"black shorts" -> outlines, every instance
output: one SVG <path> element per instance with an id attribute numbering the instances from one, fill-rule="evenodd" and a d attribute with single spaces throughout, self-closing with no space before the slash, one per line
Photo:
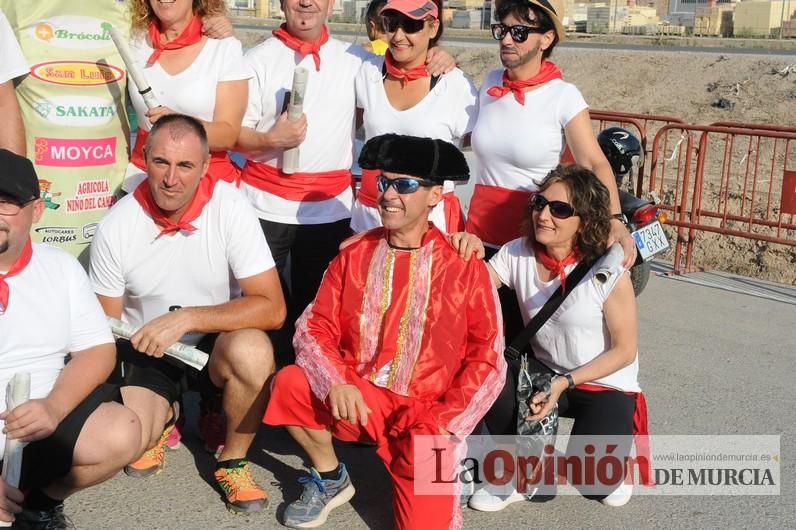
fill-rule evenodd
<path id="1" fill-rule="evenodd" d="M 220 395 L 223 391 L 215 385 L 210 378 L 208 364 L 199 371 L 167 356 L 159 358 L 149 356 L 134 349 L 129 341 L 124 339 L 117 339 L 116 343 L 117 351 L 117 366 L 111 381 L 117 382 L 121 387 L 128 386 L 136 386 L 148 389 L 161 396 L 170 403 L 177 402 L 184 391 L 189 390 L 198 390 L 202 396 L 211 397 Z M 219 334 L 207 334 L 199 343 L 196 348 L 207 353 L 211 353 Z"/>
<path id="2" fill-rule="evenodd" d="M 73 410 L 63 420 L 49 437 L 29 443 L 23 450 L 22 470 L 20 487 L 23 491 L 46 486 L 55 480 L 68 474 L 72 467 L 74 451 L 78 438 L 88 418 L 103 402 L 121 402 L 118 386 L 103 383 L 90 394 Z"/>

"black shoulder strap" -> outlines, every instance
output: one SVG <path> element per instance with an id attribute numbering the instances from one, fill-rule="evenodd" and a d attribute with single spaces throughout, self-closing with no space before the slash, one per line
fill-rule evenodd
<path id="1" fill-rule="evenodd" d="M 594 262 L 589 262 L 581 261 L 565 279 L 565 284 L 560 286 L 547 301 L 542 308 L 531 320 L 528 324 L 514 339 L 504 352 L 506 357 L 512 360 L 518 359 L 522 351 L 531 339 L 559 307 L 564 300 L 577 285 L 591 268 Z M 565 286 L 570 286 L 568 290 L 564 290 Z"/>

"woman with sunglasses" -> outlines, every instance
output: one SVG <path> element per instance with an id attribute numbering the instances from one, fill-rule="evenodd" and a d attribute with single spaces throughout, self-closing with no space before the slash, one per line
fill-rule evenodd
<path id="1" fill-rule="evenodd" d="M 602 264 L 611 221 L 608 190 L 590 170 L 574 165 L 554 169 L 540 184 L 538 191 L 522 209 L 522 237 L 506 243 L 488 263 L 495 286 L 504 285 L 515 291 L 526 326 L 581 260 L 597 262 L 576 285 L 565 286 L 571 291 L 551 318 L 546 321 L 531 340 L 532 354 L 528 356 L 528 373 L 553 374 L 549 394 L 539 393 L 532 395 L 528 403 L 532 420 L 544 419 L 557 402 L 560 416 L 575 418 L 571 435 L 592 436 L 622 436 L 614 455 L 621 461 L 629 452 L 633 434 L 646 434 L 646 405 L 638 383 L 637 328 L 635 299 L 630 279 L 623 269 L 603 283 L 594 280 L 595 272 Z M 514 435 L 517 431 L 518 402 L 516 398 L 519 362 L 509 362 L 506 384 L 498 399 L 484 418 L 491 435 Z M 476 492 L 469 501 L 470 507 L 483 511 L 498 511 L 513 503 L 524 499 L 525 495 L 488 486 Z M 587 492 L 611 507 L 624 505 L 631 498 L 632 486 L 621 484 L 624 472 L 618 481 Z M 583 456 L 581 440 L 571 439 L 567 453 Z"/>
<path id="2" fill-rule="evenodd" d="M 518 236 L 521 213 L 530 196 L 548 172 L 557 166 L 565 147 L 569 146 L 576 163 L 593 171 L 610 191 L 610 212 L 621 217 L 618 192 L 611 168 L 600 149 L 592 129 L 588 107 L 578 88 L 563 80 L 559 69 L 549 58 L 555 46 L 566 34 L 554 9 L 547 0 L 497 0 L 495 13 L 498 23 L 492 25 L 492 35 L 500 44 L 500 58 L 504 68 L 488 73 L 479 91 L 478 116 L 471 140 L 477 163 L 474 192 L 470 202 L 466 230 L 478 236 L 486 245 L 488 258 L 502 245 Z M 507 339 L 511 340 L 521 329 L 520 313 L 512 294 L 506 289 L 499 290 Z M 611 222 L 608 242 L 619 241 L 625 253 L 624 266 L 629 267 L 636 258 L 635 243 L 620 219 Z"/>
<path id="3" fill-rule="evenodd" d="M 384 57 L 374 57 L 364 63 L 356 79 L 357 104 L 365 131 L 366 140 L 379 135 L 390 133 L 440 139 L 461 146 L 474 125 L 477 95 L 474 86 L 458 67 L 441 76 L 433 76 L 426 70 L 425 61 L 428 50 L 436 45 L 443 32 L 440 0 L 389 0 L 380 12 L 380 21 L 390 47 Z M 351 228 L 357 233 L 382 225 L 377 208 L 377 171 L 363 170 L 362 181 L 352 212 Z M 445 233 L 460 231 L 464 225 L 459 202 L 453 192 L 455 184 L 446 181 L 442 202 L 432 209 L 430 220 Z"/>
<path id="4" fill-rule="evenodd" d="M 565 147 L 569 145 L 576 163 L 593 171 L 610 192 L 610 213 L 621 216 L 617 189 L 611 168 L 600 149 L 592 130 L 588 107 L 581 93 L 574 85 L 563 81 L 561 71 L 549 58 L 556 44 L 564 39 L 564 29 L 555 10 L 547 0 L 496 0 L 496 23 L 491 26 L 494 39 L 500 42 L 500 58 L 504 68 L 490 72 L 485 79 L 479 94 L 478 120 L 472 133 L 472 145 L 479 169 L 468 215 L 467 231 L 476 234 L 492 250 L 517 237 L 519 228 L 519 213 L 546 174 L 558 164 Z M 635 245 L 624 225 L 618 218 L 610 223 L 609 241 L 621 241 L 626 256 L 625 265 L 629 266 L 635 258 Z"/>

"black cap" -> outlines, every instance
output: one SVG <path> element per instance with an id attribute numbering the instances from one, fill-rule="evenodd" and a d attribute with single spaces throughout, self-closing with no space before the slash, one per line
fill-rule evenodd
<path id="1" fill-rule="evenodd" d="M 469 177 L 469 169 L 465 157 L 457 147 L 443 140 L 393 134 L 387 134 L 374 137 L 367 141 L 359 156 L 359 165 L 364 169 L 375 169 L 417 177 L 441 185 L 445 180 L 456 181 L 467 181 Z"/>
<path id="2" fill-rule="evenodd" d="M 33 165 L 30 160 L 5 149 L 0 149 L 0 196 L 5 196 L 14 200 L 20 203 L 24 203 L 40 197 L 40 191 L 38 179 Z"/>

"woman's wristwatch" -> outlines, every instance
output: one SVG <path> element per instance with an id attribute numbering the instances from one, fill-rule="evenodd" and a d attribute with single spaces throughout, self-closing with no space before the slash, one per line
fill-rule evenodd
<path id="1" fill-rule="evenodd" d="M 620 221 L 626 226 L 627 226 L 629 222 L 627 217 L 622 213 L 611 214 L 612 219 L 616 219 Z"/>
<path id="2" fill-rule="evenodd" d="M 575 383 L 573 378 L 571 374 L 570 373 L 566 373 L 564 374 L 560 374 L 555 377 L 558 378 L 565 378 L 567 381 L 567 387 L 565 391 L 570 391 L 574 389 L 575 387 Z"/>

